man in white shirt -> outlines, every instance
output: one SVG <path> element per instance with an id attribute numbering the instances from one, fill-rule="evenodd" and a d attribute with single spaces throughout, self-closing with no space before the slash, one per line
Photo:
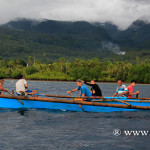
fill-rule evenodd
<path id="1" fill-rule="evenodd" d="M 21 73 L 18 77 L 19 80 L 16 82 L 16 92 L 18 96 L 21 96 L 29 94 L 34 95 L 36 97 L 38 96 L 33 94 L 37 94 L 37 91 L 35 90 L 27 90 L 28 86 L 28 84 L 26 80 L 25 80 L 23 75 Z"/>

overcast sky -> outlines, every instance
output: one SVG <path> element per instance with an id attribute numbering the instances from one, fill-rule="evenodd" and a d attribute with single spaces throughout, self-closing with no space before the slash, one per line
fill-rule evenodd
<path id="1" fill-rule="evenodd" d="M 132 22 L 138 19 L 145 19 L 150 21 L 150 0 L 0 0 L 0 24 L 5 23 L 16 18 L 21 18 L 50 19 L 68 21 L 75 21 L 79 20 L 92 21 L 104 22 L 109 21 L 117 25 L 122 29 L 124 29 L 128 27 Z"/>

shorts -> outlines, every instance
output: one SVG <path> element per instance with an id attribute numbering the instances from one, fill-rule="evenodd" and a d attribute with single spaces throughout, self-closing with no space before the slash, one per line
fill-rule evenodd
<path id="1" fill-rule="evenodd" d="M 90 98 L 88 98 L 84 101 L 92 101 L 92 99 Z"/>
<path id="2" fill-rule="evenodd" d="M 34 91 L 32 90 L 27 90 L 26 93 L 32 93 Z"/>
<path id="3" fill-rule="evenodd" d="M 25 96 L 25 93 L 22 93 L 20 94 L 16 92 L 17 96 Z"/>
<path id="4" fill-rule="evenodd" d="M 34 91 L 32 90 L 29 90 L 25 91 L 26 92 L 24 93 L 17 93 L 16 91 L 17 96 L 25 96 L 25 94 L 26 93 L 32 93 Z"/>

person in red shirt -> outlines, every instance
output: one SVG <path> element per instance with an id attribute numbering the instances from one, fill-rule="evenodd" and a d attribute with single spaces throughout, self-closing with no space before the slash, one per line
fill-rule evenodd
<path id="1" fill-rule="evenodd" d="M 127 98 L 132 98 L 132 95 L 136 95 L 136 97 L 138 97 L 139 91 L 135 91 L 137 92 L 133 93 L 133 88 L 136 84 L 136 81 L 134 80 L 132 80 L 130 84 L 127 88 L 128 90 L 127 94 Z"/>

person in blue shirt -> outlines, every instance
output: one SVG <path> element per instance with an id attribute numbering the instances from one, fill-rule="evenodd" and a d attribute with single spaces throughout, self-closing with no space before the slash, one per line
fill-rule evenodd
<path id="1" fill-rule="evenodd" d="M 86 97 L 84 96 L 89 97 L 93 96 L 92 95 L 90 91 L 82 82 L 82 80 L 78 79 L 77 81 L 76 79 L 77 88 L 74 89 L 66 92 L 69 94 L 72 92 L 79 91 L 80 90 L 81 91 L 81 95 L 79 96 Z M 89 98 L 85 99 L 87 98 L 83 99 L 84 100 L 89 100 L 87 101 L 93 100 Z"/>

